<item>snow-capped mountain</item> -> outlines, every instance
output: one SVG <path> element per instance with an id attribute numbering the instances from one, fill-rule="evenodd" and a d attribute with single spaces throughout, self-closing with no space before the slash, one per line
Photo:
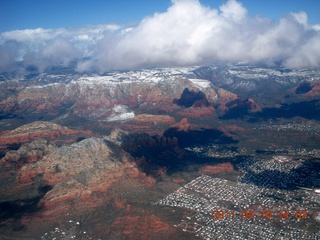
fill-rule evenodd
<path id="1" fill-rule="evenodd" d="M 293 70 L 282 68 L 263 67 L 242 65 L 238 65 L 229 65 L 205 67 L 198 68 L 192 72 L 197 76 L 211 81 L 214 85 L 236 93 L 240 95 L 255 94 L 258 92 L 271 92 L 275 93 L 293 86 L 296 84 L 303 82 L 320 82 L 320 70 L 311 70 L 307 69 L 301 70 Z"/>

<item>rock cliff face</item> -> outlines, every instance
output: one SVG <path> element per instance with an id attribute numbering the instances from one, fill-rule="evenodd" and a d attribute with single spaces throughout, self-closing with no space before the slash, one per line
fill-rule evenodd
<path id="1" fill-rule="evenodd" d="M 0 139 L 0 145 L 17 144 L 25 143 L 30 142 L 37 139 L 42 138 L 53 140 L 65 138 L 71 141 L 77 138 L 82 137 L 92 136 L 92 133 L 90 131 L 78 130 L 72 130 L 66 127 L 61 126 L 50 122 L 37 121 L 32 123 L 24 125 L 15 129 L 11 131 L 6 131 L 0 134 L 1 138 Z"/>
<path id="2" fill-rule="evenodd" d="M 19 114 L 26 113 L 33 113 L 47 115 L 60 116 L 60 112 L 73 114 L 75 116 L 88 120 L 101 121 L 113 124 L 131 121 L 135 121 L 144 125 L 143 130 L 151 129 L 154 122 L 163 123 L 168 127 L 172 122 L 174 117 L 206 118 L 209 119 L 216 117 L 215 107 L 225 109 L 225 103 L 236 98 L 236 95 L 221 88 L 216 92 L 216 87 L 211 86 L 209 81 L 201 79 L 191 79 L 181 72 L 165 70 L 143 70 L 121 73 L 111 73 L 107 76 L 75 76 L 72 80 L 68 75 L 68 80 L 45 84 L 44 81 L 51 76 L 45 76 L 37 82 L 35 81 L 24 81 L 22 87 L 11 85 L 14 91 L 6 92 L 5 97 L 0 99 L 0 113 L 15 113 Z"/>
<path id="3" fill-rule="evenodd" d="M 3 164 L 9 171 L 14 172 L 22 167 L 23 165 L 32 163 L 37 162 L 37 161 L 42 159 L 42 158 L 56 147 L 55 144 L 51 143 L 46 140 L 41 138 L 36 140 L 29 143 L 24 144 L 17 150 L 12 150 L 7 152 L 4 157 L 0 160 L 0 164 Z"/>
<path id="4" fill-rule="evenodd" d="M 312 82 L 306 82 L 299 84 L 299 86 L 295 88 L 295 93 L 301 95 L 305 98 L 309 98 L 312 99 L 319 96 L 320 94 L 320 83 L 318 82 L 310 81 Z"/>
<path id="5" fill-rule="evenodd" d="M 203 68 L 192 73 L 185 69 L 160 69 L 109 73 L 105 76 L 45 75 L 38 79 L 17 79 L 11 82 L 0 82 L 0 232 L 3 225 L 14 226 L 10 236 L 19 237 L 15 230 L 25 227 L 29 233 L 26 237 L 34 237 L 38 233 L 47 231 L 48 225 L 61 224 L 71 219 L 83 222 L 81 236 L 86 223 L 103 234 L 96 237 L 108 236 L 112 239 L 166 239 L 165 236 L 175 231 L 166 215 L 162 215 L 151 204 L 158 197 L 186 182 L 191 174 L 237 174 L 230 162 L 213 165 L 202 165 L 204 160 L 207 164 L 210 157 L 217 158 L 213 153 L 217 149 L 209 149 L 204 159 L 197 151 L 205 151 L 200 146 L 230 145 L 235 146 L 241 141 L 246 146 L 252 139 L 246 140 L 248 128 L 242 121 L 258 121 L 269 112 L 281 117 L 280 111 L 296 107 L 283 104 L 277 109 L 267 109 L 266 98 L 269 89 L 277 98 L 274 102 L 294 96 L 299 100 L 304 99 L 311 100 L 319 97 L 320 85 L 315 81 L 300 82 L 304 75 L 293 77 L 292 83 L 289 79 L 290 74 L 278 72 L 274 73 L 269 69 L 234 67 L 227 66 L 223 68 Z M 280 90 L 267 82 L 269 75 L 272 83 L 281 85 Z M 317 114 L 318 100 L 313 103 L 313 113 Z M 300 113 L 305 106 L 301 105 L 296 111 Z M 255 94 L 253 99 L 250 94 L 258 90 L 262 91 Z M 53 230 L 47 236 L 56 236 Z M 225 161 L 226 154 L 218 160 Z M 185 173 L 183 169 L 190 169 L 190 173 Z M 254 140 L 263 138 L 259 135 Z"/>
<path id="6" fill-rule="evenodd" d="M 21 224 L 33 225 L 44 220 L 49 220 L 58 221 L 64 215 L 68 214 L 79 218 L 83 214 L 89 213 L 104 204 L 107 204 L 111 199 L 108 190 L 115 183 L 124 179 L 132 179 L 132 181 L 136 181 L 139 186 L 149 188 L 153 186 L 154 180 L 140 171 L 132 157 L 115 144 L 106 140 L 95 138 L 88 138 L 79 142 L 59 147 L 46 140 L 40 139 L 34 141 L 23 145 L 18 150 L 9 152 L 6 155 L 1 161 L 1 167 L 4 172 L 1 176 L 0 207 L 3 213 L 0 216 L 0 221 L 10 222 L 15 220 L 17 216 Z M 22 164 L 9 175 L 4 169 L 11 169 L 14 161 Z M 24 209 L 33 207 L 38 210 L 32 213 L 25 213 Z M 19 128 L 17 132 L 22 133 Z M 11 210 L 7 210 L 9 205 Z"/>
<path id="7" fill-rule="evenodd" d="M 172 102 L 174 98 L 179 98 L 185 86 L 192 90 L 198 90 L 199 88 L 186 79 L 179 77 L 173 80 L 169 80 L 163 79 L 151 82 L 137 81 L 110 81 L 110 79 L 103 77 L 83 77 L 74 80 L 69 83 L 61 83 L 49 84 L 42 86 L 32 86 L 26 87 L 15 94 L 7 97 L 6 99 L 0 102 L 0 110 L 7 112 L 14 111 L 45 112 L 61 106 L 66 103 L 71 106 L 74 113 L 79 116 L 87 119 L 96 120 L 115 120 L 114 116 L 130 112 L 134 109 L 139 113 L 158 111 L 168 112 L 175 108 Z M 205 93 L 212 98 L 215 94 L 213 89 L 209 90 Z"/>
<path id="8" fill-rule="evenodd" d="M 206 128 L 198 129 L 196 124 L 196 126 L 189 124 L 186 118 L 183 118 L 179 124 L 174 125 L 163 133 L 163 136 L 170 139 L 176 139 L 179 147 L 183 148 L 188 147 L 195 145 L 207 144 L 211 142 L 222 143 L 230 143 L 235 142 L 231 137 L 227 137 L 222 131 L 214 129 L 204 129 Z"/>
<path id="9" fill-rule="evenodd" d="M 185 88 L 182 93 L 179 99 L 174 99 L 173 102 L 180 106 L 183 106 L 187 108 L 193 106 L 193 105 L 197 107 L 205 106 L 209 106 L 209 103 L 205 95 L 202 91 L 194 92 L 196 91 L 191 91 L 187 88 Z"/>
<path id="10" fill-rule="evenodd" d="M 116 182 L 124 178 L 143 179 L 147 177 L 138 170 L 131 156 L 112 143 L 100 139 L 90 138 L 74 144 L 60 148 L 48 154 L 40 161 L 34 164 L 25 166 L 21 168 L 16 179 L 17 182 L 22 182 L 26 184 L 32 184 L 34 180 L 37 176 L 42 176 L 43 181 L 52 186 L 52 190 L 48 191 L 38 204 L 42 207 L 39 217 L 56 219 L 62 214 L 69 212 L 73 212 L 73 214 L 83 214 L 89 212 L 105 203 L 103 196 L 107 194 L 109 188 Z"/>
<path id="11" fill-rule="evenodd" d="M 236 99 L 231 101 L 226 104 L 227 109 L 223 117 L 224 118 L 228 119 L 229 118 L 237 118 L 242 117 L 248 113 L 259 112 L 261 111 L 261 107 L 252 99 L 250 98 L 246 99 L 238 98 Z"/>
<path id="12" fill-rule="evenodd" d="M 242 109 L 246 111 L 252 112 L 261 111 L 261 107 L 252 99 L 244 99 L 238 98 L 234 100 L 227 103 L 227 107 L 230 109 Z"/>
<path id="13" fill-rule="evenodd" d="M 90 131 L 86 130 L 73 130 L 63 126 L 49 122 L 40 121 L 36 121 L 29 124 L 23 125 L 13 130 L 8 130 L 0 132 L 0 158 L 5 156 L 6 165 L 12 167 L 8 169 L 14 170 L 23 164 L 23 163 L 36 161 L 42 157 L 44 152 L 46 152 L 44 145 L 42 141 L 35 141 L 40 139 L 47 140 L 51 143 L 58 144 L 69 144 L 91 136 L 94 134 Z M 30 145 L 26 145 L 22 148 L 20 148 L 23 144 L 35 142 Z M 16 149 L 19 149 L 19 152 L 15 152 Z"/>
<path id="14" fill-rule="evenodd" d="M 38 237 L 58 224 L 63 226 L 66 219 L 75 219 L 86 222 L 84 216 L 88 217 L 88 221 L 91 225 L 94 213 L 100 219 L 110 216 L 112 220 L 108 225 L 97 226 L 100 236 L 105 231 L 107 236 L 112 235 L 116 231 L 118 239 L 149 239 L 156 235 L 171 232 L 172 228 L 155 214 L 133 207 L 128 203 L 136 193 L 137 189 L 153 189 L 156 183 L 155 179 L 146 175 L 139 159 L 135 159 L 127 152 L 123 150 L 125 141 L 132 147 L 140 144 L 144 147 L 152 149 L 152 140 L 156 143 L 155 149 L 159 149 L 173 151 L 177 144 L 174 140 L 158 137 L 139 138 L 131 138 L 128 132 L 118 129 L 114 130 L 109 137 L 96 138 L 90 131 L 72 130 L 57 124 L 42 121 L 27 124 L 10 131 L 4 131 L 0 137 L 3 148 L 17 143 L 16 150 L 7 149 L 0 162 L 0 228 L 4 226 L 12 226 L 28 229 L 26 237 Z M 135 120 L 136 124 L 160 120 L 168 125 L 175 123 L 174 118 L 164 115 L 137 115 Z M 73 228 L 68 230 L 68 237 L 72 233 L 78 236 L 84 232 Z M 6 235 L 18 237 L 14 229 Z M 56 232 L 50 231 L 48 236 L 57 236 Z M 107 206 L 111 213 L 106 211 L 99 212 Z"/>
<path id="15" fill-rule="evenodd" d="M 63 146 L 48 154 L 40 161 L 31 165 L 24 166 L 20 169 L 17 180 L 26 183 L 31 182 L 34 177 L 39 174 L 43 174 L 43 179 L 51 186 L 53 186 L 60 182 L 69 178 L 73 178 L 77 176 L 78 182 L 82 182 L 86 186 L 91 178 L 95 179 L 95 176 L 99 176 L 103 173 L 108 174 L 113 171 L 114 168 L 117 168 L 128 163 L 131 156 L 120 150 L 116 155 L 114 148 L 111 144 L 100 139 L 90 138 L 77 143 L 75 143 L 69 146 Z"/>
<path id="16" fill-rule="evenodd" d="M 183 118 L 180 122 L 171 126 L 171 128 L 175 128 L 180 131 L 186 131 L 190 130 L 191 126 L 188 121 L 187 118 Z"/>

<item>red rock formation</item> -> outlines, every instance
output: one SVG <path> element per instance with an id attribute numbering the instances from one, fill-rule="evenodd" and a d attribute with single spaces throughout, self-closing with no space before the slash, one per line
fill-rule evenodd
<path id="1" fill-rule="evenodd" d="M 142 240 L 146 240 L 153 239 L 153 234 L 164 232 L 173 231 L 169 224 L 163 222 L 160 218 L 153 214 L 149 215 L 144 212 L 131 211 L 126 213 L 126 214 L 122 216 L 117 218 L 112 224 L 113 231 L 119 232 L 120 231 L 130 239 L 134 240 L 136 239 Z"/>
<path id="2" fill-rule="evenodd" d="M 0 160 L 0 164 L 1 163 L 5 165 L 7 169 L 14 171 L 22 167 L 23 165 L 32 163 L 36 162 L 40 160 L 48 153 L 55 148 L 55 146 L 51 144 L 46 140 L 42 139 L 38 139 L 30 143 L 25 144 L 21 146 L 18 150 L 14 151 L 15 150 L 8 151 L 5 156 Z"/>
<path id="3" fill-rule="evenodd" d="M 253 100 L 255 99 L 249 98 L 248 97 L 246 104 L 247 105 L 249 110 L 251 111 L 249 112 L 257 112 L 261 111 L 261 107 Z"/>
<path id="4" fill-rule="evenodd" d="M 304 94 L 303 95 L 303 96 L 312 98 L 315 97 L 319 97 L 320 95 L 320 83 L 318 82 L 311 82 L 310 85 L 312 88 L 310 91 Z"/>
<path id="5" fill-rule="evenodd" d="M 224 89 L 220 88 L 219 87 L 218 94 L 219 99 L 223 101 L 224 102 L 228 102 L 232 100 L 237 99 L 238 97 L 237 95 Z"/>
<path id="6" fill-rule="evenodd" d="M 261 107 L 252 99 L 250 98 L 246 99 L 238 98 L 229 102 L 225 105 L 228 110 L 229 111 L 240 110 L 250 112 L 256 112 L 261 111 Z"/>
<path id="7" fill-rule="evenodd" d="M 0 132 L 0 137 L 5 134 L 10 132 L 10 130 L 7 130 Z"/>
<path id="8" fill-rule="evenodd" d="M 153 136 L 147 134 L 135 133 L 129 135 L 122 143 L 121 147 L 134 156 L 138 155 L 143 156 L 149 156 L 147 157 L 153 156 L 160 159 L 177 158 L 182 157 L 185 152 L 181 149 L 179 147 L 177 138 L 173 137 L 174 138 L 168 138 L 164 136 L 159 135 Z M 145 165 L 146 161 L 143 157 L 138 160 L 141 165 Z M 143 155 L 147 153 L 143 150 L 147 148 L 149 153 L 146 155 Z"/>
<path id="9" fill-rule="evenodd" d="M 134 119 L 137 123 L 170 123 L 175 122 L 174 118 L 167 115 L 159 115 L 143 114 L 139 114 L 141 115 L 136 115 Z"/>
<path id="10" fill-rule="evenodd" d="M 218 90 L 217 97 L 218 95 L 217 101 L 219 110 L 220 109 L 224 111 L 229 109 L 228 108 L 226 105 L 229 102 L 238 98 L 238 96 L 237 95 L 233 93 L 228 91 L 221 88 Z"/>
<path id="11" fill-rule="evenodd" d="M 167 129 L 170 125 L 171 124 L 175 122 L 174 118 L 167 115 L 158 115 L 144 114 L 140 114 L 135 116 L 134 121 L 127 122 L 125 123 L 109 125 L 105 125 L 106 128 L 120 128 L 127 131 L 132 133 L 137 132 L 143 132 L 147 133 L 151 135 L 161 135 L 163 131 Z"/>
<path id="12" fill-rule="evenodd" d="M 90 212 L 109 201 L 108 192 L 112 185 L 118 182 L 131 180 L 136 182 L 140 187 L 153 187 L 156 181 L 140 171 L 130 155 L 111 143 L 106 143 L 101 139 L 90 138 L 71 145 L 53 149 L 39 161 L 22 166 L 18 172 L 15 185 L 15 191 L 23 192 L 31 188 L 40 179 L 53 188 L 47 192 L 38 204 L 41 208 L 33 217 L 27 216 L 23 221 L 33 220 L 37 219 L 42 220 L 58 220 L 60 216 L 70 212 L 78 216 L 82 214 Z M 118 203 L 118 207 L 122 204 Z"/>
<path id="13" fill-rule="evenodd" d="M 9 144 L 17 144 L 29 142 L 33 141 L 40 138 L 50 139 L 52 140 L 65 137 L 68 137 L 68 141 L 76 139 L 83 136 L 92 136 L 92 131 L 76 130 L 72 130 L 66 127 L 63 127 L 57 124 L 49 122 L 36 121 L 32 123 L 24 125 L 13 130 L 9 132 L 3 133 L 0 139 L 0 144 L 4 145 Z"/>
<path id="14" fill-rule="evenodd" d="M 212 109 L 209 110 L 204 108 L 221 101 L 222 104 L 233 99 L 235 95 L 220 88 L 218 95 L 212 87 L 201 87 L 189 80 L 181 77 L 166 81 L 152 82 L 130 81 L 106 81 L 98 77 L 83 77 L 67 83 L 58 83 L 43 85 L 35 85 L 31 82 L 25 82 L 23 87 L 19 86 L 12 86 L 13 93 L 8 92 L 5 97 L 0 98 L 0 110 L 6 112 L 16 112 L 39 113 L 59 115 L 59 109 L 63 106 L 72 106 L 72 113 L 83 118 L 93 120 L 105 120 L 114 114 L 114 108 L 118 105 L 122 105 L 128 108 L 128 111 L 133 111 L 137 114 L 170 114 L 172 116 L 180 107 L 173 103 L 173 99 L 179 99 L 186 88 L 196 95 L 201 93 L 202 97 L 194 100 L 191 104 L 193 108 L 203 108 L 202 110 L 192 110 L 190 117 L 200 117 L 208 114 L 212 116 Z M 172 120 L 167 117 L 157 120 L 168 122 Z M 148 121 L 138 117 L 137 116 L 136 121 Z"/>
<path id="15" fill-rule="evenodd" d="M 181 131 L 187 131 L 189 130 L 191 126 L 188 122 L 187 118 L 183 118 L 180 122 L 171 126 L 171 128 L 176 128 Z"/>
<path id="16" fill-rule="evenodd" d="M 191 118 L 198 119 L 196 120 L 203 119 L 213 119 L 215 116 L 215 110 L 213 106 L 211 106 L 207 107 L 195 108 L 194 107 L 183 109 L 183 110 L 178 112 L 177 115 L 179 116 Z"/>
<path id="17" fill-rule="evenodd" d="M 201 91 L 195 91 L 191 90 L 190 92 L 189 88 L 185 88 L 182 93 L 179 99 L 174 99 L 173 102 L 174 103 L 180 106 L 182 106 L 188 108 L 192 106 L 200 107 L 203 106 L 209 106 L 209 102 L 207 99 L 205 94 Z"/>
<path id="18" fill-rule="evenodd" d="M 218 165 L 208 166 L 202 167 L 199 171 L 200 174 L 213 174 L 229 172 L 233 172 L 234 170 L 233 165 L 231 163 L 227 162 L 228 163 L 216 164 Z"/>

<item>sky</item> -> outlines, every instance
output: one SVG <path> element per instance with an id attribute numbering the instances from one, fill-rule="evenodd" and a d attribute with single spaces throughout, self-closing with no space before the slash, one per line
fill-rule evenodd
<path id="1" fill-rule="evenodd" d="M 137 23 L 146 16 L 152 15 L 156 12 L 165 12 L 171 4 L 171 0 L 118 0 L 114 1 L 98 0 L 4 0 L 0 0 L 0 13 L 1 19 L 0 24 L 0 32 L 15 30 L 38 28 L 64 28 L 77 27 L 87 25 L 112 23 L 117 24 Z M 290 12 L 297 12 L 304 11 L 308 13 L 309 23 L 320 23 L 320 0 L 242 0 L 241 2 L 248 10 L 249 14 L 253 16 L 258 15 L 275 19 L 279 19 Z M 217 8 L 227 0 L 200 0 L 204 6 L 209 6 L 213 8 Z"/>
<path id="2" fill-rule="evenodd" d="M 252 64 L 279 65 L 290 68 L 320 68 L 320 0 L 209 0 L 119 0 L 115 1 L 95 0 L 0 0 L 0 71 L 11 71 L 17 68 L 17 61 L 20 68 L 35 66 L 40 72 L 54 66 L 74 66 L 77 72 L 95 71 L 100 73 L 111 70 L 150 67 L 157 67 L 203 65 L 218 63 L 241 62 Z"/>

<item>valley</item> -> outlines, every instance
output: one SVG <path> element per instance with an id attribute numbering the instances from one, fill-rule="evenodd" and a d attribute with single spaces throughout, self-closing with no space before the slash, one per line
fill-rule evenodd
<path id="1" fill-rule="evenodd" d="M 262 232 L 271 231 L 276 239 L 293 236 L 297 238 L 314 239 L 319 236 L 320 146 L 320 70 L 296 70 L 235 64 L 201 67 L 163 68 L 107 72 L 103 74 L 81 74 L 68 71 L 37 73 L 31 72 L 26 75 L 1 75 L 0 94 L 0 239 L 196 239 L 233 238 L 225 232 L 234 232 L 238 237 L 246 238 L 239 229 L 248 229 L 256 237 Z M 240 219 L 237 223 L 230 219 L 212 220 L 210 213 L 215 210 L 235 211 L 238 215 L 245 210 L 261 211 L 268 209 L 274 213 L 291 208 L 291 216 L 297 210 L 308 210 L 307 221 L 294 219 L 283 222 L 279 221 Z M 189 189 L 196 180 L 199 184 L 207 187 L 206 191 Z M 193 230 L 194 221 L 198 223 Z M 280 230 L 285 225 L 284 233 Z M 219 194 L 214 193 L 218 188 Z"/>

